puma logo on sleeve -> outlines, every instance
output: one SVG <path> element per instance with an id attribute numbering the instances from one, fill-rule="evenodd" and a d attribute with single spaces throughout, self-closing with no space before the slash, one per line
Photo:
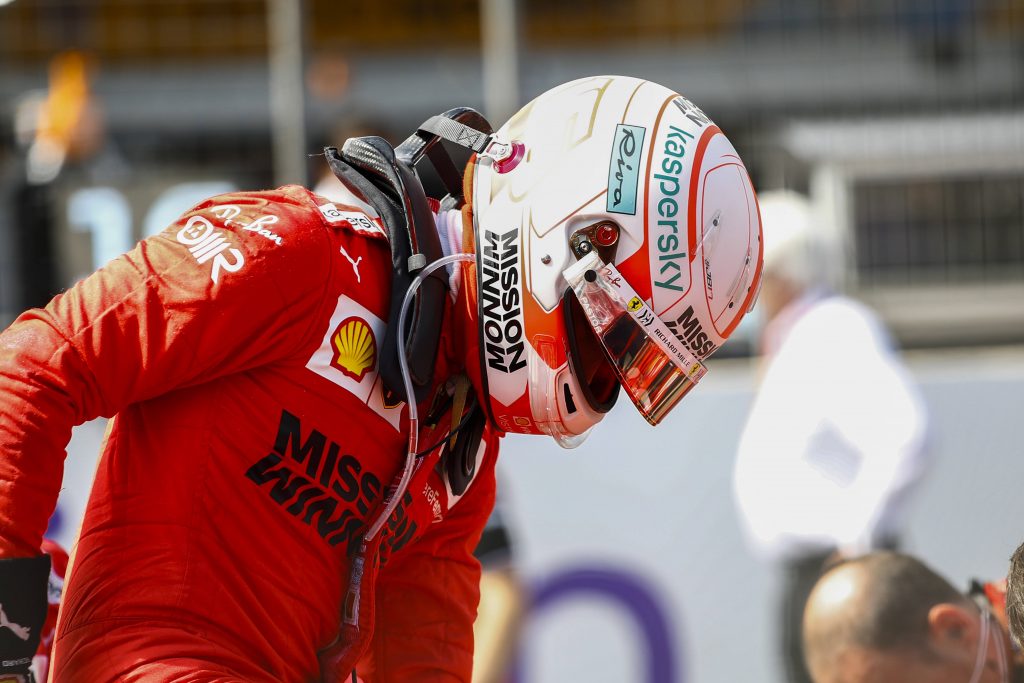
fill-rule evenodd
<path id="1" fill-rule="evenodd" d="M 0 606 L 0 628 L 6 628 L 12 631 L 19 639 L 27 641 L 30 636 L 30 628 L 28 627 L 22 626 L 16 623 L 9 621 L 1 605 Z"/>

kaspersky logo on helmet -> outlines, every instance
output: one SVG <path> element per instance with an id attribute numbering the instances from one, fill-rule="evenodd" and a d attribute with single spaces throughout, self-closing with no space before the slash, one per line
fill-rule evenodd
<path id="1" fill-rule="evenodd" d="M 526 367 L 522 317 L 521 297 L 519 289 L 520 267 L 518 241 L 519 229 L 511 229 L 503 233 L 484 230 L 482 240 L 480 303 L 486 360 L 489 367 L 505 373 L 513 373 Z"/>
<path id="2" fill-rule="evenodd" d="M 687 154 L 689 143 L 694 140 L 694 134 L 670 124 L 662 140 L 662 157 L 651 182 L 660 190 L 660 197 L 656 205 L 657 229 L 658 235 L 656 241 L 659 266 L 655 274 L 654 287 L 681 292 L 685 292 L 689 284 L 689 263 L 686 257 L 686 204 L 684 195 L 681 202 L 680 193 L 682 189 L 681 175 L 691 167 L 682 161 Z"/>
<path id="3" fill-rule="evenodd" d="M 652 200 L 648 209 L 653 229 L 652 241 L 655 247 L 651 250 L 653 285 L 656 291 L 671 298 L 673 292 L 684 293 L 690 288 L 690 270 L 687 252 L 687 214 L 690 207 L 687 192 L 694 169 L 700 170 L 702 155 L 696 152 L 697 138 L 712 124 L 702 111 L 680 94 L 672 99 L 670 111 L 677 115 L 668 117 L 658 131 L 654 147 L 655 155 L 648 184 L 657 191 L 651 193 Z"/>

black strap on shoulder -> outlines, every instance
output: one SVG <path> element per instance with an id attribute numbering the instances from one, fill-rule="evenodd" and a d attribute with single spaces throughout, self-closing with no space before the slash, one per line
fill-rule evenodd
<path id="1" fill-rule="evenodd" d="M 427 132 L 460 145 L 478 153 L 483 152 L 490 140 L 490 130 L 486 131 L 478 130 L 455 119 L 446 115 L 438 115 L 430 118 L 419 127 L 420 131 Z"/>
<path id="2" fill-rule="evenodd" d="M 483 151 L 491 139 L 492 128 L 488 122 L 479 112 L 467 107 L 459 107 L 430 118 L 418 127 L 417 131 L 399 145 L 396 149 L 396 155 L 414 166 L 426 155 L 444 184 L 449 196 L 461 200 L 462 196 L 462 172 L 457 169 L 440 141 L 446 140 L 467 148 L 478 153 Z"/>
<path id="3" fill-rule="evenodd" d="M 430 207 L 415 169 L 396 156 L 395 151 L 383 138 L 369 136 L 348 139 L 340 152 L 334 148 L 324 149 L 328 162 L 340 180 L 359 189 L 379 214 L 388 231 L 392 255 L 392 275 L 389 320 L 379 355 L 379 370 L 387 388 L 403 400 L 407 400 L 398 362 L 398 352 L 406 352 L 417 402 L 427 396 L 433 379 L 433 371 L 440 335 L 447 285 L 443 269 L 431 274 L 422 285 L 410 309 L 406 327 L 410 331 L 402 344 L 397 337 L 397 324 L 403 298 L 416 275 L 426 264 L 440 258 L 442 251 Z"/>
<path id="4" fill-rule="evenodd" d="M 415 167 L 426 155 L 450 194 L 441 201 L 446 206 L 458 206 L 462 199 L 462 176 L 439 141 L 454 130 L 457 136 L 461 127 L 489 140 L 491 127 L 479 113 L 469 108 L 458 108 L 427 120 L 448 119 L 456 128 L 447 127 L 438 122 L 424 129 L 427 123 L 395 149 L 382 138 L 373 136 L 349 138 L 340 149 L 329 147 L 324 150 L 328 163 L 340 181 L 377 209 L 388 233 L 391 247 L 393 272 L 388 326 L 379 356 L 379 370 L 386 387 L 403 400 L 407 400 L 398 360 L 398 353 L 406 353 L 417 402 L 425 401 L 431 387 L 447 292 L 446 272 L 442 269 L 434 272 L 420 286 L 406 322 L 407 339 L 398 341 L 397 332 L 401 304 L 413 280 L 421 269 L 443 256 L 431 209 Z M 445 134 L 433 132 L 444 128 Z"/>

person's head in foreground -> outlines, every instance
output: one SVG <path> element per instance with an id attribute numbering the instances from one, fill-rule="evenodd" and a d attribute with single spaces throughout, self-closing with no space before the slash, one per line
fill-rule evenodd
<path id="1" fill-rule="evenodd" d="M 804 642 L 808 668 L 815 683 L 1007 683 L 1013 679 L 1012 650 L 1005 630 L 991 612 L 954 588 L 950 583 L 916 558 L 893 552 L 878 552 L 839 563 L 821 577 L 813 590 L 804 613 Z"/>
<path id="2" fill-rule="evenodd" d="M 1021 544 L 1012 555 L 1007 577 L 1006 596 L 1006 612 L 1009 630 L 1013 639 L 1018 643 L 1024 642 L 1024 544 Z"/>

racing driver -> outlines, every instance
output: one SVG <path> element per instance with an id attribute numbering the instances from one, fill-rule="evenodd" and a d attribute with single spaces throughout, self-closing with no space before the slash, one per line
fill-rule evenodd
<path id="1" fill-rule="evenodd" d="M 704 360 L 730 335 L 757 297 L 762 249 L 756 197 L 743 164 L 722 132 L 691 101 L 655 83 L 626 77 L 593 77 L 562 85 L 532 101 L 496 133 L 471 109 L 456 109 L 430 119 L 396 149 L 375 137 L 353 138 L 324 152 L 347 194 L 334 202 L 298 186 L 215 196 L 51 301 L 45 309 L 24 312 L 0 337 L 0 680 L 25 680 L 47 610 L 48 557 L 38 551 L 60 487 L 65 450 L 73 426 L 100 416 L 113 417 L 66 583 L 53 651 L 51 679 L 67 683 L 203 681 L 468 681 L 480 566 L 471 556 L 493 503 L 498 439 L 506 432 L 549 435 L 566 447 L 577 445 L 614 404 L 621 388 L 651 424 L 658 424 L 705 373 Z M 414 167 L 429 160 L 450 191 L 443 199 L 426 198 Z M 469 165 L 460 173 L 440 140 L 472 149 Z"/>

